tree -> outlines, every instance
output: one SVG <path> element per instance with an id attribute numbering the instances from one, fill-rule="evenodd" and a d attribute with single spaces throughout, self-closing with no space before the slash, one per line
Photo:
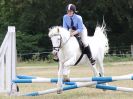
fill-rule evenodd
<path id="1" fill-rule="evenodd" d="M 93 35 L 97 23 L 101 24 L 104 16 L 105 21 L 107 25 L 108 33 L 109 40 L 110 46 L 121 45 L 130 45 L 133 41 L 132 36 L 133 38 L 133 13 L 132 15 L 133 9 L 133 1 L 131 0 L 1 0 L 0 3 L 0 39 L 1 43 L 3 38 L 7 30 L 7 26 L 12 25 L 16 26 L 17 34 L 17 45 L 18 51 L 24 53 L 27 49 L 29 52 L 44 51 L 47 49 L 51 49 L 52 48 L 51 43 L 48 37 L 48 29 L 53 26 L 60 25 L 62 25 L 62 18 L 63 16 L 66 12 L 65 8 L 67 4 L 72 3 L 74 3 L 77 7 L 78 14 L 80 14 L 83 18 L 84 23 L 87 28 L 89 33 L 87 34 L 92 35 Z"/>

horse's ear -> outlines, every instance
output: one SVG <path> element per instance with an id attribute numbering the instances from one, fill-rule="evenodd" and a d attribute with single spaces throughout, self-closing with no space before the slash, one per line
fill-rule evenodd
<path id="1" fill-rule="evenodd" d="M 51 29 L 52 28 L 48 28 L 49 32 Z"/>
<path id="2" fill-rule="evenodd" d="M 59 28 L 57 28 L 57 32 L 59 33 Z"/>

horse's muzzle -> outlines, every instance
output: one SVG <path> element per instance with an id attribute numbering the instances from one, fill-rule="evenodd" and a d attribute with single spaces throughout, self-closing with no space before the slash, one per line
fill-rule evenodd
<path id="1" fill-rule="evenodd" d="M 53 61 L 59 61 L 58 55 L 58 51 L 54 50 L 52 52 L 53 56 L 54 55 L 53 59 L 55 60 Z"/>
<path id="2" fill-rule="evenodd" d="M 54 50 L 53 49 L 52 53 L 54 56 L 58 54 L 58 51 Z"/>

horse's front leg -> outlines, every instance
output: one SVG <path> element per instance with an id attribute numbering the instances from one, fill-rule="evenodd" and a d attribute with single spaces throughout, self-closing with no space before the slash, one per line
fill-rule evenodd
<path id="1" fill-rule="evenodd" d="M 63 93 L 62 92 L 63 80 L 62 81 L 63 77 L 62 79 L 63 71 L 63 65 L 60 61 L 59 63 L 58 74 L 58 78 L 57 87 L 59 90 L 57 92 L 57 94 Z"/>
<path id="2" fill-rule="evenodd" d="M 70 67 L 76 63 L 76 56 L 74 56 L 72 57 L 66 61 L 64 62 L 63 67 L 63 77 L 64 81 L 69 81 Z"/>
<path id="3" fill-rule="evenodd" d="M 65 82 L 68 82 L 69 80 L 70 69 L 70 65 L 66 65 L 65 67 L 64 65 L 63 72 L 63 78 Z"/>
<path id="4" fill-rule="evenodd" d="M 97 68 L 96 67 L 96 63 L 95 65 L 91 65 L 92 71 L 93 69 L 94 76 L 99 77 L 100 75 L 98 74 L 100 74 Z"/>

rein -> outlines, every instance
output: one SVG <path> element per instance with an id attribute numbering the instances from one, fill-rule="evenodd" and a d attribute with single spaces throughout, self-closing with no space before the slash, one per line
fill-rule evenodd
<path id="1" fill-rule="evenodd" d="M 69 38 L 63 45 L 62 42 L 62 36 L 59 34 L 54 35 L 52 36 L 60 36 L 60 45 L 58 47 L 54 47 L 53 45 L 53 50 L 54 50 L 58 51 L 66 45 L 70 38 L 69 36 Z"/>
<path id="2" fill-rule="evenodd" d="M 69 41 L 70 37 L 69 38 L 60 48 L 60 49 L 64 47 L 67 43 Z"/>

